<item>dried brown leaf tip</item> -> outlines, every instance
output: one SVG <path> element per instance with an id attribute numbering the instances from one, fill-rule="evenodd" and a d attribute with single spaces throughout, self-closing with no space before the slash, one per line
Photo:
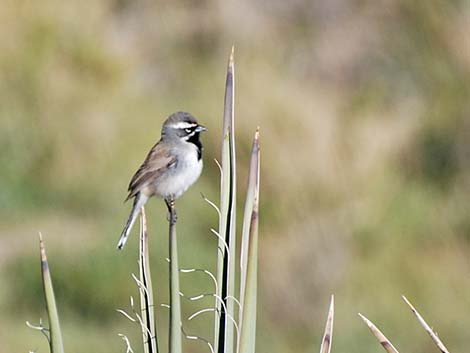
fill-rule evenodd
<path id="1" fill-rule="evenodd" d="M 327 320 L 326 321 L 324 334 L 321 345 L 320 349 L 320 353 L 330 353 L 331 349 L 332 340 L 333 334 L 334 309 L 334 297 L 332 294 L 328 313 Z"/>
<path id="2" fill-rule="evenodd" d="M 442 353 L 449 353 L 448 349 L 445 346 L 434 331 L 433 330 L 427 323 L 415 308 L 410 302 L 403 294 L 402 297 L 405 302 L 409 307 L 425 330 L 430 336 L 431 338 Z"/>
<path id="3" fill-rule="evenodd" d="M 382 332 L 368 319 L 366 317 L 359 313 L 358 315 L 359 315 L 369 328 L 372 333 L 377 339 L 384 349 L 389 353 L 399 353 L 398 351 Z"/>
<path id="4" fill-rule="evenodd" d="M 234 45 L 232 45 L 231 51 L 229 59 L 229 65 L 233 65 L 234 61 Z"/>
<path id="5" fill-rule="evenodd" d="M 43 271 L 48 271 L 48 265 L 46 253 L 44 244 L 42 236 L 42 235 L 39 231 L 39 238 L 40 256 L 42 268 Z"/>

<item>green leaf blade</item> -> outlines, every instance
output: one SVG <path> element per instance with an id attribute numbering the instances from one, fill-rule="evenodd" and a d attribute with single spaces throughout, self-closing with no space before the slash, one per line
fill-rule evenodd
<path id="1" fill-rule="evenodd" d="M 39 237 L 41 267 L 44 295 L 45 297 L 50 329 L 50 347 L 51 353 L 64 353 L 64 350 L 62 336 L 57 307 L 53 288 L 51 276 L 44 244 L 41 233 Z"/>
<path id="2" fill-rule="evenodd" d="M 222 175 L 221 180 L 221 197 L 220 208 L 221 214 L 219 226 L 219 248 L 224 249 L 223 254 L 218 254 L 217 280 L 219 284 L 219 292 L 216 294 L 223 300 L 226 310 L 221 310 L 222 304 L 216 303 L 216 312 L 220 312 L 220 319 L 215 322 L 214 346 L 219 353 L 233 353 L 234 345 L 234 326 L 230 319 L 234 317 L 235 272 L 236 260 L 236 236 L 235 232 L 236 214 L 236 171 L 235 152 L 234 129 L 234 48 L 232 47 L 227 70 L 223 122 L 223 136 L 221 162 Z M 228 254 L 225 249 L 226 245 L 230 249 Z"/>
<path id="3" fill-rule="evenodd" d="M 248 182 L 245 210 L 245 214 L 242 240 L 240 298 L 240 311 L 239 318 L 240 334 L 238 348 L 238 353 L 254 353 L 256 345 L 257 294 L 257 277 L 258 255 L 258 235 L 259 213 L 259 186 L 260 164 L 259 133 L 259 129 L 257 129 L 253 142 Z"/>
<path id="4" fill-rule="evenodd" d="M 169 342 L 169 353 L 181 353 L 182 351 L 181 313 L 180 288 L 179 281 L 179 271 L 177 245 L 176 224 L 175 220 L 176 216 L 174 206 L 172 206 L 171 210 L 169 226 L 169 236 L 170 272 L 170 319 Z"/>
<path id="5" fill-rule="evenodd" d="M 149 250 L 147 226 L 145 211 L 143 206 L 141 210 L 140 227 L 139 264 L 139 275 L 140 283 L 144 288 L 139 288 L 140 295 L 141 315 L 146 330 L 142 332 L 143 336 L 144 353 L 158 353 L 158 345 L 156 323 L 154 309 L 154 299 L 150 267 Z"/>

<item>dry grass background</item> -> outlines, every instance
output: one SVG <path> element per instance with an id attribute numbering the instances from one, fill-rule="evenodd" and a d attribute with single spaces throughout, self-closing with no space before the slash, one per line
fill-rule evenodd
<path id="1" fill-rule="evenodd" d="M 4 0 L 0 5 L 0 178 L 0 338 L 4 351 L 46 350 L 41 337 L 27 329 L 23 322 L 43 316 L 35 233 L 40 229 L 45 237 L 64 326 L 65 344 L 68 351 L 125 351 L 117 332 L 138 332 L 113 310 L 125 306 L 133 289 L 130 271 L 136 271 L 136 238 L 123 254 L 113 250 L 130 205 L 122 205 L 128 180 L 158 136 L 162 120 L 174 110 L 189 110 L 210 128 L 205 137 L 205 169 L 200 181 L 179 202 L 182 266 L 215 266 L 215 242 L 208 229 L 216 223 L 214 212 L 200 199 L 199 192 L 217 200 L 217 169 L 213 161 L 219 154 L 224 75 L 227 54 L 232 43 L 236 45 L 236 109 L 240 190 L 243 196 L 250 139 L 255 126 L 261 125 L 262 139 L 259 352 L 293 352 L 318 350 L 330 293 L 336 294 L 335 338 L 332 351 L 373 352 L 381 350 L 356 315 L 360 311 L 376 322 L 400 350 L 418 353 L 431 351 L 432 344 L 402 304 L 400 294 L 406 294 L 437 329 L 451 351 L 465 351 L 469 343 L 470 229 L 468 197 L 470 189 L 470 44 L 469 40 L 470 6 L 468 1 L 413 1 L 409 0 L 351 1 L 150 1 L 102 0 L 93 2 L 48 0 L 40 2 Z M 153 201 L 148 212 L 153 239 L 155 274 L 166 275 L 165 211 L 160 202 Z M 199 278 L 184 277 L 183 288 L 193 293 L 206 288 Z M 166 300 L 166 286 L 156 279 L 161 302 Z M 202 321 L 192 327 L 209 336 L 211 330 Z M 189 343 L 187 352 L 204 352 L 205 347 Z"/>

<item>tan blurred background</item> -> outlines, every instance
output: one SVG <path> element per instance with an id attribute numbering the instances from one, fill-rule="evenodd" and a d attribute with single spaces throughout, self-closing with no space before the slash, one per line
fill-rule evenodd
<path id="1" fill-rule="evenodd" d="M 281 353 L 318 351 L 330 294 L 337 295 L 333 352 L 377 353 L 381 349 L 356 314 L 360 311 L 377 323 L 401 351 L 424 353 L 435 348 L 399 298 L 405 293 L 437 330 L 451 351 L 467 352 L 470 341 L 470 3 L 466 1 L 365 0 L 223 1 L 131 1 L 127 0 L 59 1 L 4 0 L 0 4 L 0 336 L 3 352 L 48 351 L 44 338 L 23 323 L 45 318 L 37 251 L 37 231 L 44 234 L 58 298 L 66 347 L 69 352 L 125 352 L 125 346 L 117 334 L 126 332 L 139 352 L 139 329 L 114 311 L 128 306 L 129 295 L 137 295 L 130 274 L 137 271 L 135 231 L 128 247 L 120 254 L 114 249 L 131 204 L 122 204 L 128 181 L 159 134 L 163 118 L 177 110 L 188 110 L 210 129 L 205 136 L 205 168 L 201 179 L 178 203 L 181 266 L 215 269 L 216 242 L 209 229 L 217 224 L 215 212 L 199 197 L 201 192 L 214 201 L 218 199 L 218 171 L 213 159 L 219 157 L 226 59 L 232 43 L 236 45 L 236 129 L 239 185 L 239 214 L 241 219 L 250 141 L 256 125 L 261 125 L 262 156 L 261 223 L 258 352 Z M 152 236 L 153 275 L 159 302 L 167 302 L 167 248 L 165 210 L 161 201 L 152 200 L 147 208 Z M 210 291 L 210 281 L 202 276 L 185 274 L 181 277 L 184 293 L 193 294 Z M 211 339 L 213 318 L 208 315 L 187 324 L 187 330 Z M 185 343 L 186 352 L 208 352 L 203 343 Z M 158 309 L 161 336 L 165 334 L 167 311 Z M 210 303 L 183 304 L 185 315 Z"/>

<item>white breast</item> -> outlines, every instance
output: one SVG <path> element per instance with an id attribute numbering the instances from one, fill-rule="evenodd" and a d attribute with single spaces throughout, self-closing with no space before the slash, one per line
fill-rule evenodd
<path id="1" fill-rule="evenodd" d="M 183 194 L 191 185 L 195 183 L 201 174 L 203 165 L 202 160 L 197 160 L 197 150 L 194 145 L 188 144 L 185 152 L 179 154 L 178 161 L 175 167 L 171 171 L 161 178 L 159 178 L 155 185 L 156 194 L 161 197 L 167 197 L 172 196 L 177 198 Z"/>

